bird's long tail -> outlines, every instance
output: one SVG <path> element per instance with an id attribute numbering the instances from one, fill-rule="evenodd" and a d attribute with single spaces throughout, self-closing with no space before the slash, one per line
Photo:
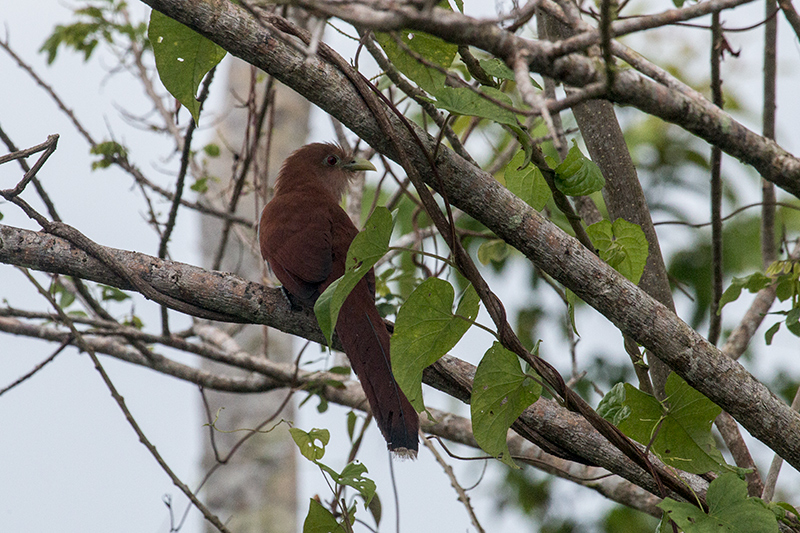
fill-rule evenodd
<path id="1" fill-rule="evenodd" d="M 387 442 L 389 450 L 400 456 L 416 457 L 418 449 L 418 415 L 398 385 L 392 373 L 389 350 L 390 336 L 376 308 L 371 294 L 365 286 L 357 286 L 350 294 L 342 307 L 337 321 L 336 332 L 367 397 L 371 409 L 380 430 Z"/>

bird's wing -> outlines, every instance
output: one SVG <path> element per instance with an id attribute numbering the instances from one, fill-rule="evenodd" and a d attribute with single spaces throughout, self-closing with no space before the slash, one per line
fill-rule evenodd
<path id="1" fill-rule="evenodd" d="M 324 289 L 319 287 L 330 277 L 333 261 L 331 220 L 327 209 L 322 209 L 293 195 L 274 198 L 267 206 L 261 227 L 262 235 L 262 251 L 276 275 L 289 293 L 308 304 L 312 304 Z M 305 208 L 290 208 L 285 205 L 294 205 L 295 201 Z"/>

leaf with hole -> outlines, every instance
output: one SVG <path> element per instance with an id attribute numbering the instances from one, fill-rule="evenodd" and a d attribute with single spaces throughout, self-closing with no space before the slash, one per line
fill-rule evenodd
<path id="1" fill-rule="evenodd" d="M 148 35 L 153 51 L 160 79 L 169 92 L 190 111 L 195 122 L 199 123 L 200 102 L 196 99 L 197 91 L 202 80 L 209 71 L 220 62 L 227 52 L 208 39 L 182 24 L 170 18 L 156 10 L 152 10 L 149 24 Z"/>
<path id="2" fill-rule="evenodd" d="M 325 453 L 325 449 L 330 439 L 330 432 L 326 429 L 319 429 L 315 428 L 308 432 L 298 428 L 290 428 L 289 432 L 299 449 L 301 454 L 309 460 L 315 462 L 323 457 Z"/>
<path id="3" fill-rule="evenodd" d="M 346 465 L 339 476 L 336 480 L 337 484 L 349 486 L 357 490 L 364 500 L 365 509 L 368 507 L 376 493 L 376 485 L 374 481 L 364 476 L 368 471 L 365 465 L 353 462 Z"/>

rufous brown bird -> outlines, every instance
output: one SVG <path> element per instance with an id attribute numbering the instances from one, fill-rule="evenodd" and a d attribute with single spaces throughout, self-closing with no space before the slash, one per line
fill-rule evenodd
<path id="1" fill-rule="evenodd" d="M 376 170 L 368 160 L 355 158 L 335 144 L 315 143 L 300 148 L 285 161 L 276 179 L 273 198 L 265 207 L 261 215 L 259 236 L 262 255 L 269 264 L 292 302 L 311 307 L 325 289 L 345 272 L 345 262 L 349 247 L 358 230 L 339 204 L 348 182 L 359 171 Z M 362 386 L 377 424 L 391 451 L 400 456 L 415 457 L 418 449 L 418 415 L 393 377 L 390 360 L 390 336 L 375 304 L 375 272 L 371 270 L 359 282 L 344 302 L 339 314 L 335 331 Z"/>

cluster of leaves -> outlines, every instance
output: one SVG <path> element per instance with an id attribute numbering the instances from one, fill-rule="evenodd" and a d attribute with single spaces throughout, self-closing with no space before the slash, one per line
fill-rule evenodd
<path id="1" fill-rule="evenodd" d="M 696 506 L 685 502 L 679 502 L 667 497 L 657 506 L 665 512 L 657 533 L 667 533 L 673 531 L 670 520 L 687 533 L 695 533 L 726 531 L 730 532 L 743 531 L 755 533 L 775 533 L 779 531 L 778 520 L 788 520 L 788 515 L 798 516 L 798 511 L 788 504 L 765 503 L 761 498 L 747 497 L 747 483 L 732 471 L 721 475 L 710 484 L 706 496 L 708 508 L 707 513 Z"/>
<path id="2" fill-rule="evenodd" d="M 90 148 L 90 153 L 101 157 L 97 160 L 92 162 L 91 166 L 92 170 L 103 169 L 108 168 L 117 161 L 127 157 L 127 151 L 124 146 L 114 141 L 104 141 Z"/>
<path id="3" fill-rule="evenodd" d="M 323 475 L 327 475 L 334 484 L 333 495 L 337 496 L 340 487 L 352 487 L 363 500 L 364 509 L 369 509 L 376 523 L 380 523 L 381 513 L 380 501 L 377 495 L 374 481 L 364 476 L 368 471 L 365 465 L 355 462 L 349 463 L 339 472 L 321 462 L 331 435 L 327 429 L 313 429 L 308 432 L 292 427 L 289 432 L 300 451 L 301 455 L 319 467 Z M 330 533 L 351 531 L 357 509 L 355 499 L 348 505 L 340 505 L 341 511 L 338 518 L 316 498 L 310 498 L 309 509 L 303 527 L 304 533 L 321 532 Z M 349 424 L 350 436 L 352 440 L 354 424 Z M 338 500 L 335 505 L 340 506 Z"/>
<path id="4" fill-rule="evenodd" d="M 146 24 L 141 23 L 134 25 L 128 21 L 125 15 L 127 8 L 127 2 L 115 0 L 94 0 L 73 11 L 77 21 L 67 25 L 57 25 L 49 38 L 45 42 L 39 50 L 46 53 L 48 63 L 52 64 L 57 57 L 58 49 L 62 46 L 73 49 L 83 54 L 85 61 L 89 59 L 97 46 L 102 41 L 113 46 L 119 37 L 123 37 L 132 42 L 142 42 L 147 28 Z M 128 48 L 123 43 L 122 48 Z"/>
<path id="5" fill-rule="evenodd" d="M 691 473 L 702 474 L 711 471 L 720 471 L 726 468 L 723 457 L 714 444 L 711 428 L 713 422 L 721 409 L 683 381 L 677 374 L 671 373 L 664 388 L 668 398 L 663 402 L 627 383 L 619 383 L 600 401 L 597 411 L 633 439 L 645 445 L 666 464 Z"/>
<path id="6" fill-rule="evenodd" d="M 800 261 L 787 260 L 776 261 L 768 267 L 765 274 L 756 272 L 746 277 L 738 278 L 733 278 L 731 284 L 721 297 L 719 306 L 721 311 L 723 306 L 739 298 L 744 288 L 751 293 L 756 293 L 768 287 L 774 287 L 779 301 L 790 303 L 790 310 L 772 312 L 776 315 L 783 316 L 783 320 L 775 322 L 765 333 L 766 344 L 771 344 L 774 336 L 779 330 L 782 324 L 786 324 L 786 329 L 796 336 L 800 337 Z"/>
<path id="7" fill-rule="evenodd" d="M 778 532 L 778 520 L 786 520 L 789 513 L 798 517 L 797 511 L 790 505 L 782 502 L 768 504 L 759 498 L 748 497 L 744 470 L 727 465 L 715 444 L 711 431 L 712 422 L 721 412 L 720 408 L 690 386 L 673 372 L 665 385 L 666 399 L 662 402 L 626 383 L 619 383 L 603 398 L 598 407 L 597 412 L 613 423 L 629 437 L 644 445 L 667 465 L 686 472 L 701 474 L 715 472 L 720 475 L 710 484 L 706 498 L 708 513 L 694 505 L 667 498 L 658 505 L 664 512 L 658 532 L 672 531 L 670 520 L 687 533 L 711 531 L 731 531 Z"/>

